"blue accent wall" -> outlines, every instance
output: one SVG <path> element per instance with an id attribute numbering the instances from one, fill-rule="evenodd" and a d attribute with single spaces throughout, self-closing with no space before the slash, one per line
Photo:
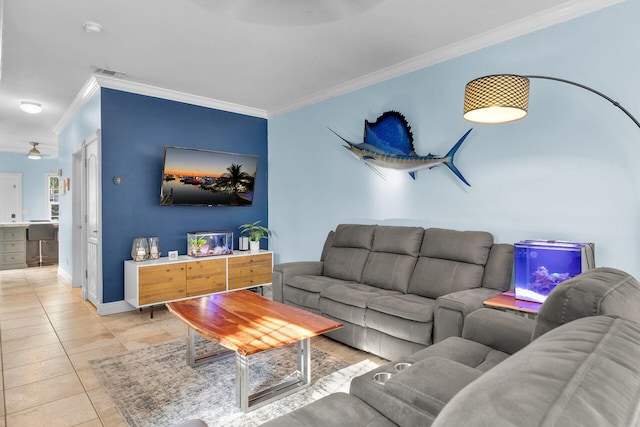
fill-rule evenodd
<path id="1" fill-rule="evenodd" d="M 28 159 L 26 154 L 30 146 L 24 149 L 26 153 L 0 152 L 0 172 L 13 173 L 22 173 L 22 221 L 49 219 L 47 202 L 48 192 L 48 183 L 46 178 L 48 174 L 53 174 L 57 173 L 58 165 L 58 159 L 45 156 L 41 159 L 37 160 Z"/>
<path id="2" fill-rule="evenodd" d="M 178 250 L 181 255 L 186 254 L 186 233 L 190 231 L 228 229 L 234 231 L 234 248 L 237 248 L 238 225 L 261 220 L 263 225 L 268 225 L 267 121 L 264 119 L 104 88 L 101 92 L 102 149 L 102 233 L 103 303 L 124 300 L 123 261 L 130 258 L 132 239 L 138 236 L 159 236 L 162 255 L 171 250 Z M 160 206 L 160 190 L 164 149 L 166 145 L 257 155 L 259 159 L 253 205 L 248 207 Z M 115 176 L 121 176 L 125 181 L 119 186 L 112 183 Z"/>
<path id="3" fill-rule="evenodd" d="M 573 80 L 604 92 L 640 118 L 640 57 L 638 53 L 640 1 L 627 1 L 563 23 L 269 120 L 270 228 L 276 233 L 269 243 L 277 262 L 318 260 L 328 231 L 340 223 L 374 223 L 491 231 L 498 242 L 513 243 L 523 239 L 561 239 L 596 243 L 596 265 L 620 268 L 640 278 L 640 167 L 640 129 L 619 110 L 605 100 L 585 90 L 558 82 L 532 79 L 528 118 L 503 125 L 477 125 L 462 119 L 465 83 L 488 74 L 509 73 L 547 75 Z M 405 173 L 388 173 L 385 181 L 348 153 L 329 127 L 350 141 L 362 142 L 364 119 L 372 121 L 388 109 L 404 112 L 412 128 L 417 153 L 444 155 L 469 128 L 474 128 L 455 157 L 457 167 L 473 187 L 466 187 L 444 166 L 418 172 L 415 182 Z"/>

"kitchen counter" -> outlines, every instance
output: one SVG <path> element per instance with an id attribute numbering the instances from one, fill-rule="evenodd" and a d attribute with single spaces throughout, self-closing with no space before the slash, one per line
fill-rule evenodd
<path id="1" fill-rule="evenodd" d="M 28 227 L 29 225 L 36 224 L 41 224 L 52 223 L 54 226 L 54 228 L 58 228 L 58 222 L 48 221 L 25 222 L 23 222 L 25 221 L 21 222 L 0 222 L 0 228 L 24 227 Z"/>
<path id="2" fill-rule="evenodd" d="M 45 224 L 53 224 L 55 231 L 55 238 L 51 240 L 42 240 L 43 265 L 58 263 L 58 249 L 57 230 L 59 226 L 58 222 L 46 221 L 37 221 L 35 222 L 8 222 L 0 223 L 0 270 L 25 268 L 28 266 L 35 266 L 39 265 L 39 257 L 40 245 L 38 241 L 29 241 L 27 238 L 27 231 L 30 225 Z"/>

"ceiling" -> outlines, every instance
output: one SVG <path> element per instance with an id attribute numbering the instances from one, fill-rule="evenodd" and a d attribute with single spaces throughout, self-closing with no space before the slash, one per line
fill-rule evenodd
<path id="1" fill-rule="evenodd" d="M 195 104 L 212 105 L 263 117 L 271 117 L 452 58 L 616 3 L 620 0 L 373 0 L 0 0 L 2 16 L 0 62 L 0 152 L 28 152 L 30 140 L 39 142 L 44 156 L 57 156 L 57 136 L 53 129 L 60 129 L 78 95 L 92 77 L 96 67 L 121 73 L 106 81 L 117 88 L 119 82 L 143 93 L 153 88 L 167 89 L 168 96 L 181 94 Z M 43 112 L 34 116 L 19 110 L 20 101 L 35 101 L 42 104 Z M 103 28 L 102 33 L 87 33 L 83 25 L 87 21 L 98 22 Z"/>

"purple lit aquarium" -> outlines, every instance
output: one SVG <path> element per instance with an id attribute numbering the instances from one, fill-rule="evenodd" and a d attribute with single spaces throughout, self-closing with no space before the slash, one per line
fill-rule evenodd
<path id="1" fill-rule="evenodd" d="M 514 245 L 515 299 L 542 303 L 556 285 L 585 271 L 595 267 L 594 258 L 594 243 L 580 243 L 563 241 L 531 240 L 524 240 Z"/>

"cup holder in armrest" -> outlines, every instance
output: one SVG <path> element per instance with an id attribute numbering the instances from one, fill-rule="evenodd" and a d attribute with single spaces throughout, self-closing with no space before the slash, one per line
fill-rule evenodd
<path id="1" fill-rule="evenodd" d="M 399 362 L 394 365 L 395 370 L 398 372 L 399 372 L 411 366 L 412 364 L 413 363 L 405 362 Z"/>
<path id="2" fill-rule="evenodd" d="M 379 372 L 375 374 L 374 374 L 373 378 L 376 383 L 382 385 L 383 385 L 390 379 L 393 374 L 388 372 Z"/>

